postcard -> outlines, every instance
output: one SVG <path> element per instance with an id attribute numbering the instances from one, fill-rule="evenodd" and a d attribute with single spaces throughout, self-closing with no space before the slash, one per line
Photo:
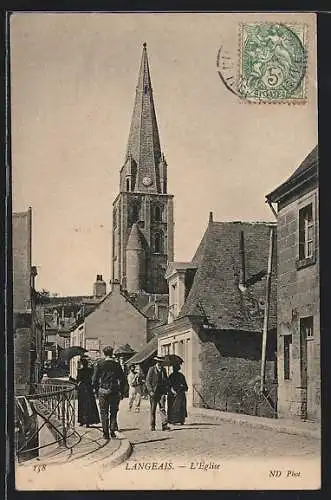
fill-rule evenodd
<path id="1" fill-rule="evenodd" d="M 11 148 L 12 189 L 14 370 L 15 390 L 15 482 L 17 490 L 315 490 L 321 487 L 320 338 L 316 17 L 314 13 L 215 13 L 13 12 L 9 19 Z"/>

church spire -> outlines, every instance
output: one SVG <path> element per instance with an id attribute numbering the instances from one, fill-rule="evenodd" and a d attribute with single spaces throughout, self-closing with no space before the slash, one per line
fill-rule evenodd
<path id="1" fill-rule="evenodd" d="M 126 158 L 126 161 L 130 158 L 134 163 L 135 176 L 134 191 L 161 192 L 159 169 L 159 165 L 161 158 L 161 152 L 159 136 L 154 104 L 150 73 L 147 52 L 147 46 L 144 42 L 143 47 L 141 62 L 138 76 L 138 80 L 129 136 Z"/>

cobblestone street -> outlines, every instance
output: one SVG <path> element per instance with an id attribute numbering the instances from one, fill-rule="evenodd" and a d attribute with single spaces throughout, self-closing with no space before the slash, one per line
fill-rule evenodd
<path id="1" fill-rule="evenodd" d="M 291 435 L 270 430 L 258 429 L 248 426 L 225 422 L 212 422 L 207 418 L 200 415 L 189 416 L 184 426 L 172 426 L 172 431 L 164 431 L 158 430 L 154 432 L 149 432 L 149 424 L 148 401 L 143 401 L 141 413 L 128 413 L 127 408 L 127 403 L 125 399 L 121 404 L 119 416 L 119 424 L 121 430 L 131 442 L 133 447 L 133 452 L 130 458 L 138 461 L 151 460 L 175 460 L 191 459 L 226 460 L 235 458 L 262 457 L 268 458 L 277 457 L 295 457 L 310 458 L 319 455 L 319 441 L 309 437 Z"/>
<path id="2" fill-rule="evenodd" d="M 192 410 L 184 426 L 172 426 L 171 431 L 161 431 L 158 418 L 156 432 L 149 431 L 149 401 L 143 401 L 140 413 L 130 413 L 127 409 L 127 399 L 121 402 L 119 417 L 119 440 L 106 443 L 101 438 L 102 431 L 100 424 L 87 430 L 79 427 L 78 431 L 84 439 L 71 453 L 57 451 L 54 456 L 50 455 L 41 456 L 39 461 L 27 462 L 17 469 L 17 489 L 40 489 L 45 490 L 60 489 L 102 489 L 128 490 L 139 489 L 268 489 L 280 488 L 291 489 L 318 488 L 320 479 L 319 439 L 281 432 L 271 429 L 263 429 L 248 425 L 225 421 L 215 421 L 208 415 Z M 123 439 L 131 441 L 132 453 L 128 458 L 115 467 L 112 463 L 114 450 L 118 447 Z M 35 463 L 39 464 L 43 473 L 35 474 Z"/>

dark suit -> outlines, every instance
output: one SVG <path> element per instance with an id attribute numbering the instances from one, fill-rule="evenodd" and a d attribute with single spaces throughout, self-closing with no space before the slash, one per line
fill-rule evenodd
<path id="1" fill-rule="evenodd" d="M 156 366 L 150 367 L 146 377 L 146 387 L 150 397 L 150 421 L 151 429 L 155 429 L 155 425 L 156 409 L 159 405 L 159 409 L 161 418 L 162 428 L 165 428 L 167 425 L 167 416 L 165 407 L 166 403 L 166 395 L 169 389 L 169 383 L 167 375 L 165 370 L 162 366 L 159 371 Z"/>
<path id="2" fill-rule="evenodd" d="M 109 438 L 109 415 L 110 417 L 110 430 L 112 435 L 114 435 L 114 431 L 118 429 L 117 420 L 117 414 L 121 397 L 123 397 L 125 382 L 125 377 L 122 369 L 120 365 L 112 359 L 106 358 L 98 363 L 95 369 L 92 382 L 94 389 L 99 393 L 99 401 L 100 413 L 103 430 L 103 434 L 105 438 Z"/>

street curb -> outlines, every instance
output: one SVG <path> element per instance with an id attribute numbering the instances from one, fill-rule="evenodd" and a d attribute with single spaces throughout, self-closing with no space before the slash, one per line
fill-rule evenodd
<path id="1" fill-rule="evenodd" d="M 202 410 L 202 411 L 198 408 L 191 408 L 191 414 L 201 415 L 212 420 L 224 421 L 241 425 L 246 425 L 252 427 L 268 430 L 273 430 L 277 432 L 284 433 L 292 435 L 298 435 L 311 438 L 317 439 L 321 440 L 321 435 L 319 431 L 310 429 L 305 429 L 284 425 L 274 425 L 272 421 L 269 424 L 269 422 L 254 420 L 250 420 L 244 417 L 235 415 L 235 416 L 221 412 L 214 414 Z"/>
<path id="2" fill-rule="evenodd" d="M 103 464 L 102 463 L 102 468 L 109 468 L 107 467 L 113 468 L 119 465 L 125 461 L 131 454 L 133 450 L 131 442 L 126 438 L 122 438 L 120 441 L 120 445 L 118 449 L 113 453 L 109 459 L 105 460 Z"/>

